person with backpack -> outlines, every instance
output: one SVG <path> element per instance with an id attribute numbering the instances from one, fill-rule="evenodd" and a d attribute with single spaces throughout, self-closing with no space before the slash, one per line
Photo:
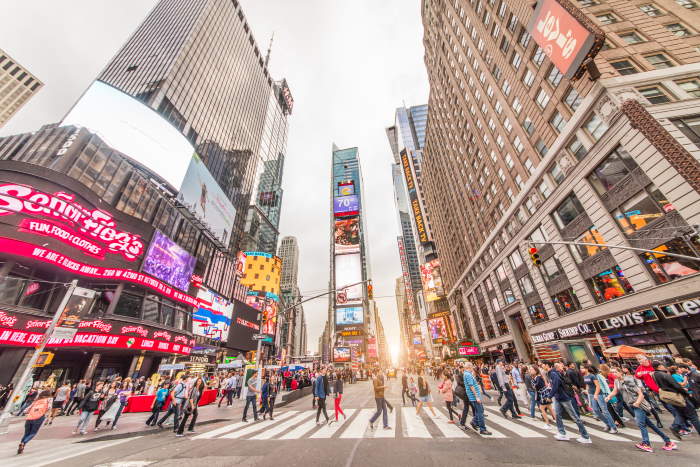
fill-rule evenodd
<path id="1" fill-rule="evenodd" d="M 91 416 L 98 408 L 101 401 L 105 395 L 102 391 L 103 387 L 103 382 L 98 382 L 95 387 L 95 389 L 88 388 L 84 398 L 79 405 L 78 408 L 80 415 L 79 421 L 73 433 L 74 434 L 80 432 L 81 435 L 85 435 L 87 431 L 87 427 Z"/>
<path id="2" fill-rule="evenodd" d="M 177 431 L 183 405 L 187 395 L 187 388 L 185 382 L 181 379 L 177 379 L 173 388 L 170 393 L 171 403 L 165 415 L 157 423 L 158 428 L 163 428 L 163 424 L 168 418 L 172 413 L 174 417 L 173 431 Z"/>
<path id="3" fill-rule="evenodd" d="M 47 412 L 50 410 L 52 402 L 50 390 L 44 390 L 39 393 L 37 397 L 27 410 L 27 414 L 25 422 L 25 427 L 24 434 L 20 442 L 17 451 L 17 455 L 22 454 L 27 443 L 36 436 L 44 421 Z"/>
<path id="4" fill-rule="evenodd" d="M 599 420 L 603 421 L 607 427 L 607 431 L 612 434 L 618 434 L 617 428 L 608 410 L 607 402 L 604 400 L 609 393 L 609 389 L 606 381 L 599 377 L 599 373 L 596 367 L 590 365 L 583 368 L 582 372 L 584 381 L 587 387 L 590 404 Z"/>
<path id="5" fill-rule="evenodd" d="M 563 411 L 566 411 L 571 419 L 575 421 L 580 434 L 576 441 L 583 444 L 591 444 L 592 442 L 584 425 L 572 404 L 573 394 L 573 390 L 565 385 L 562 378 L 564 366 L 561 362 L 555 363 L 553 368 L 551 361 L 543 361 L 541 365 L 549 380 L 550 384 L 550 393 L 554 403 L 554 408 L 556 416 L 557 433 L 554 438 L 560 441 L 568 441 L 569 439 L 564 426 L 563 419 Z"/>
<path id="6" fill-rule="evenodd" d="M 670 429 L 678 439 L 681 439 L 681 435 L 690 434 L 685 430 L 685 426 L 692 425 L 700 436 L 700 421 L 693 405 L 689 401 L 689 395 L 687 391 L 679 385 L 667 371 L 666 367 L 658 361 L 653 361 L 652 366 L 654 369 L 653 378 L 658 387 L 660 400 L 671 407 L 674 417 L 674 421 Z"/>

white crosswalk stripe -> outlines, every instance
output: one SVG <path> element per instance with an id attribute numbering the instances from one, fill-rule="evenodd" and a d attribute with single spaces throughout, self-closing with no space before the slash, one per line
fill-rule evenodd
<path id="1" fill-rule="evenodd" d="M 324 425 L 318 430 L 311 435 L 310 438 L 331 438 L 344 424 L 347 420 L 340 416 L 337 422 L 333 421 L 333 423 Z M 347 418 L 351 417 L 355 411 L 354 409 L 345 409 L 344 412 Z"/>
<path id="2" fill-rule="evenodd" d="M 211 431 L 195 436 L 191 439 L 195 440 L 204 439 L 209 439 L 217 437 L 222 434 L 229 432 L 250 424 L 246 422 L 238 422 L 233 424 L 227 425 Z"/>
<path id="3" fill-rule="evenodd" d="M 375 438 L 396 438 L 396 415 L 397 411 L 394 410 L 388 413 L 388 423 L 391 428 L 390 430 L 384 430 L 379 421 L 378 422 L 377 428 L 374 434 Z"/>
<path id="4" fill-rule="evenodd" d="M 62 445 L 35 451 L 30 450 L 36 448 L 38 443 L 35 442 L 34 447 L 30 444 L 27 451 L 20 457 L 5 458 L 2 463 L 3 467 L 40 467 L 46 465 L 64 461 L 79 456 L 137 439 L 142 437 L 137 437 L 112 441 L 99 441 L 87 443 L 65 443 L 65 440 L 60 440 L 64 443 Z M 12 442 L 13 451 L 16 451 L 17 442 Z M 70 461 L 65 464 L 70 466 Z"/>
<path id="5" fill-rule="evenodd" d="M 313 411 L 306 412 L 300 413 L 291 419 L 279 424 L 260 433 L 250 438 L 254 440 L 265 440 L 270 439 L 292 427 L 296 426 L 307 418 L 311 417 L 313 415 Z"/>
<path id="6" fill-rule="evenodd" d="M 272 427 L 292 415 L 296 413 L 296 411 L 287 411 L 289 412 L 279 413 L 274 421 L 262 421 L 251 425 L 245 428 L 220 436 L 220 438 L 231 439 L 237 439 L 267 428 Z"/>
<path id="7" fill-rule="evenodd" d="M 415 409 L 408 407 L 402 408 L 404 435 L 411 438 L 430 438 L 432 437 L 421 417 L 417 415 Z"/>
<path id="8" fill-rule="evenodd" d="M 348 427 L 341 433 L 340 438 L 346 439 L 353 438 L 363 438 L 369 425 L 369 419 L 376 409 L 361 409 L 357 414 Z"/>
<path id="9" fill-rule="evenodd" d="M 624 442 L 629 442 L 629 439 L 623 437 L 619 435 L 612 434 L 602 431 L 586 426 L 586 430 L 590 436 L 601 438 L 609 441 Z M 575 434 L 578 435 L 578 429 L 577 425 L 573 422 L 568 421 L 564 421 L 564 425 L 569 429 L 569 435 Z"/>
<path id="10" fill-rule="evenodd" d="M 434 420 L 437 427 L 446 438 L 468 438 L 468 435 L 461 429 L 454 424 L 450 424 L 448 418 L 440 409 L 436 410 L 438 416 Z"/>
<path id="11" fill-rule="evenodd" d="M 626 423 L 631 423 L 636 428 L 625 427 L 627 428 L 618 428 L 619 432 L 626 435 L 641 439 L 641 432 L 636 427 L 636 423 L 632 420 Z M 653 442 L 663 442 L 662 438 L 654 433 L 651 428 L 647 427 L 650 441 Z M 581 418 L 586 422 L 605 428 L 606 426 L 604 422 L 591 418 L 585 419 Z M 680 443 L 680 441 L 676 441 L 676 443 Z"/>
<path id="12" fill-rule="evenodd" d="M 299 425 L 291 431 L 283 435 L 278 439 L 298 439 L 302 437 L 317 426 L 315 416 L 316 411 L 311 411 L 314 415 L 310 419 Z"/>
<path id="13" fill-rule="evenodd" d="M 511 421 L 504 418 L 497 409 L 490 407 L 486 407 L 491 413 L 491 417 L 488 418 L 489 422 L 494 423 L 506 429 L 515 433 L 524 438 L 544 438 L 546 436 L 517 423 Z"/>

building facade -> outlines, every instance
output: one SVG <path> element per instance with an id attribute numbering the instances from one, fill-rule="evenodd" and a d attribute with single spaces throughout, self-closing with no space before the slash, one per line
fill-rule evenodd
<path id="1" fill-rule="evenodd" d="M 8 53 L 0 49 L 0 128 L 16 113 L 20 110 L 23 105 L 35 94 L 40 90 L 43 84 L 37 77 L 32 74 L 25 68 L 10 57 Z"/>
<path id="2" fill-rule="evenodd" d="M 434 234 L 440 255 L 452 313 L 463 335 L 480 341 L 488 356 L 526 359 L 561 357 L 578 361 L 602 357 L 604 348 L 622 343 L 638 346 L 662 358 L 677 353 L 697 360 L 699 320 L 695 309 L 700 282 L 697 226 L 700 216 L 698 122 L 697 106 L 700 95 L 700 39 L 690 25 L 698 23 L 700 12 L 694 2 L 557 1 L 524 2 L 520 1 L 423 1 L 426 60 L 431 85 L 430 112 L 424 155 L 424 178 Z M 591 47 L 583 66 L 569 70 L 541 48 L 543 23 L 540 15 L 558 6 L 589 35 Z M 531 247 L 539 257 L 530 260 Z"/>
<path id="3" fill-rule="evenodd" d="M 296 305 L 303 299 L 298 284 L 299 247 L 295 236 L 286 236 L 281 239 L 278 255 L 282 261 L 282 268 L 280 288 L 282 302 L 288 311 L 280 316 L 280 345 L 286 349 L 286 355 L 293 356 L 305 355 L 305 349 L 302 345 L 305 339 L 299 334 L 304 332 L 305 322 L 303 304 Z"/>

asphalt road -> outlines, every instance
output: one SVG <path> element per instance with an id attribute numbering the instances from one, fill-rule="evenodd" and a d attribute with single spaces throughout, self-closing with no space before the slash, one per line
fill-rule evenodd
<path id="1" fill-rule="evenodd" d="M 374 401 L 370 383 L 365 382 L 345 386 L 343 407 L 348 413 L 348 419 L 329 426 L 316 427 L 310 395 L 276 410 L 276 421 L 241 423 L 241 406 L 231 409 L 211 407 L 202 412 L 201 421 L 223 420 L 198 426 L 195 434 L 177 439 L 170 430 L 155 432 L 141 428 L 111 433 L 96 439 L 57 434 L 49 439 L 41 439 L 42 432 L 22 456 L 9 455 L 10 440 L 4 439 L 0 448 L 0 464 L 4 466 L 120 466 L 267 466 L 398 466 L 523 465 L 592 466 L 624 465 L 664 467 L 697 465 L 700 458 L 700 438 L 696 433 L 680 442 L 678 451 L 661 451 L 662 443 L 652 438 L 653 454 L 639 451 L 633 446 L 641 437 L 632 421 L 620 436 L 604 433 L 599 422 L 585 417 L 594 444 L 582 446 L 574 441 L 576 429 L 569 429 L 572 440 L 568 442 L 555 441 L 554 432 L 543 429 L 541 421 L 528 419 L 521 421 L 504 420 L 494 404 L 487 404 L 487 426 L 495 435 L 485 438 L 472 431 L 465 433 L 448 423 L 443 403 L 436 401 L 437 416 L 416 416 L 413 407 L 402 408 L 400 382 L 393 379 L 386 398 L 396 407 L 390 417 L 391 430 L 369 429 L 367 420 L 373 411 Z M 132 423 L 143 423 L 144 415 L 133 414 Z M 664 414 L 664 423 L 669 424 L 668 414 Z M 333 412 L 330 400 L 329 416 Z"/>

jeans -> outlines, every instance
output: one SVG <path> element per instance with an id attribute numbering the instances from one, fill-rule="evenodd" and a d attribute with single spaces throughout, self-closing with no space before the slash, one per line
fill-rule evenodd
<path id="1" fill-rule="evenodd" d="M 83 409 L 81 413 L 80 412 L 80 417 L 76 430 L 81 432 L 86 431 L 90 418 L 92 415 L 93 411 L 89 410 Z"/>
<path id="2" fill-rule="evenodd" d="M 539 405 L 537 402 L 536 396 L 536 392 L 533 390 L 527 390 L 530 402 L 529 408 L 530 412 L 530 416 L 531 418 L 535 418 L 535 407 Z"/>
<path id="3" fill-rule="evenodd" d="M 246 396 L 246 404 L 243 413 L 242 419 L 245 420 L 247 419 L 247 415 L 249 406 L 252 406 L 254 417 L 254 418 L 257 422 L 258 418 L 258 415 L 256 401 L 256 397 L 255 395 L 249 396 Z"/>
<path id="4" fill-rule="evenodd" d="M 196 421 L 198 413 L 197 406 L 191 411 L 186 409 L 185 412 L 177 430 L 177 434 L 183 434 L 185 426 L 191 414 L 192 418 L 189 426 L 188 431 L 194 431 L 194 428 Z"/>
<path id="5" fill-rule="evenodd" d="M 642 442 L 646 444 L 650 444 L 649 438 L 648 431 L 647 427 L 651 428 L 654 432 L 660 436 L 666 443 L 670 441 L 669 437 L 662 431 L 655 426 L 648 418 L 646 412 L 642 409 L 637 407 L 633 407 L 635 420 L 640 430 L 642 437 Z"/>
<path id="6" fill-rule="evenodd" d="M 155 401 L 154 405 L 152 409 L 152 413 L 150 417 L 146 420 L 146 425 L 151 426 L 155 426 L 157 421 L 158 421 L 158 416 L 164 404 L 164 401 Z"/>
<path id="7" fill-rule="evenodd" d="M 588 433 L 577 412 L 574 408 L 571 400 L 561 401 L 554 399 L 553 403 L 556 416 L 556 423 L 559 434 L 566 435 L 565 429 L 562 416 L 562 410 L 566 410 L 566 411 L 573 421 L 574 420 L 582 437 L 588 440 L 589 436 Z"/>
<path id="8" fill-rule="evenodd" d="M 174 420 L 173 431 L 176 431 L 179 423 L 180 417 L 180 412 L 182 404 L 185 401 L 180 401 L 176 404 L 173 399 L 166 413 L 158 422 L 158 426 L 161 427 L 165 421 L 169 418 L 170 414 L 174 414 Z"/>
<path id="9" fill-rule="evenodd" d="M 269 397 L 268 406 L 268 413 L 271 419 L 273 418 L 273 414 L 276 397 L 275 395 Z"/>
<path id="10" fill-rule="evenodd" d="M 326 421 L 326 423 L 329 419 L 329 418 L 327 414 L 326 405 L 326 398 L 320 398 L 320 396 L 317 400 L 317 405 L 316 422 L 318 422 L 321 414 L 322 412 L 324 416 Z"/>
<path id="11" fill-rule="evenodd" d="M 123 402 L 125 403 L 120 403 L 120 405 L 118 410 L 112 423 L 112 428 L 116 427 L 118 421 L 123 411 L 123 410 L 127 404 L 128 401 Z"/>
<path id="12" fill-rule="evenodd" d="M 25 420 L 25 428 L 24 435 L 21 440 L 21 444 L 25 445 L 37 434 L 45 418 L 44 416 L 34 420 Z"/>
<path id="13" fill-rule="evenodd" d="M 695 428 L 696 432 L 700 434 L 700 421 L 694 407 L 691 403 L 686 400 L 686 407 L 678 407 L 670 405 L 674 411 L 674 425 L 681 427 L 678 429 L 684 429 L 686 426 L 691 425 Z M 676 423 L 675 415 L 678 414 L 678 421 L 681 423 Z"/>
<path id="14" fill-rule="evenodd" d="M 383 420 L 383 426 L 388 428 L 388 418 L 386 402 L 385 398 L 375 398 L 376 406 L 377 406 L 377 410 L 370 419 L 370 423 L 374 423 L 378 418 L 380 414 L 382 414 Z"/>
<path id="15" fill-rule="evenodd" d="M 604 399 L 604 397 L 601 392 L 597 398 L 592 394 L 589 394 L 590 403 L 597 417 L 607 425 L 611 430 L 615 430 L 616 426 L 613 420 L 611 415 L 608 410 L 607 404 Z"/>
<path id="16" fill-rule="evenodd" d="M 508 388 L 503 389 L 503 394 L 505 395 L 506 401 L 500 409 L 503 413 L 504 412 L 510 411 L 513 417 L 516 417 L 517 415 L 515 407 L 515 396 L 511 388 L 507 387 Z"/>
<path id="17" fill-rule="evenodd" d="M 464 426 L 466 422 L 466 419 L 468 415 L 470 404 L 470 403 L 465 400 L 463 400 L 463 409 L 460 418 L 460 425 Z"/>
<path id="18" fill-rule="evenodd" d="M 449 415 L 450 421 L 453 421 L 453 413 L 455 417 L 459 417 L 452 407 L 453 403 L 453 401 L 445 401 L 446 407 L 448 411 Z"/>
<path id="19" fill-rule="evenodd" d="M 472 425 L 477 427 L 481 431 L 487 430 L 486 429 L 484 417 L 484 410 L 483 406 L 480 402 L 474 401 L 469 401 L 473 411 L 473 417 L 471 423 Z"/>

